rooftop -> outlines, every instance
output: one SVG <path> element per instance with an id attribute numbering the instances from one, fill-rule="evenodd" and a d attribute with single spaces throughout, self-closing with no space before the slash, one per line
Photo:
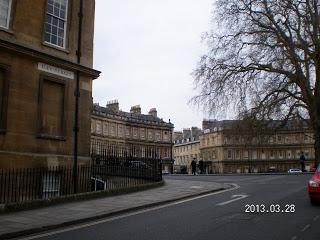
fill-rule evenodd
<path id="1" fill-rule="evenodd" d="M 280 121 L 282 120 L 257 121 L 255 127 L 253 122 L 245 122 L 245 120 L 220 120 L 222 121 L 208 119 L 204 119 L 202 123 L 203 129 L 205 133 L 207 132 L 218 131 L 235 128 L 239 129 L 258 128 L 265 129 L 265 130 L 269 129 L 284 130 L 294 130 L 309 129 L 308 123 L 306 121 L 298 120 L 290 120 L 286 122 Z"/>
<path id="2" fill-rule="evenodd" d="M 141 123 L 145 124 L 154 125 L 164 126 L 169 128 L 173 128 L 174 126 L 170 121 L 168 122 L 163 121 L 163 119 L 153 116 L 155 115 L 146 114 L 125 112 L 121 110 L 117 110 L 117 109 L 99 106 L 98 104 L 93 104 L 93 107 L 92 114 L 98 116 L 109 117 L 128 122 L 135 123 Z"/>

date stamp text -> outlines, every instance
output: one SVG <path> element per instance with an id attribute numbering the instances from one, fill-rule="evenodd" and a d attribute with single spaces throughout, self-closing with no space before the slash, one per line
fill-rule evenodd
<path id="1" fill-rule="evenodd" d="M 245 213 L 293 213 L 296 211 L 296 207 L 295 204 L 246 204 L 244 209 Z"/>

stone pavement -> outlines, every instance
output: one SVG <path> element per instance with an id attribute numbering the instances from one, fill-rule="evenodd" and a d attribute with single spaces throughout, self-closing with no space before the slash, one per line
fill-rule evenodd
<path id="1" fill-rule="evenodd" d="M 130 211 L 163 204 L 190 197 L 229 188 L 231 187 L 230 185 L 211 182 L 194 181 L 190 180 L 166 180 L 163 186 L 138 192 L 89 200 L 61 204 L 37 209 L 10 213 L 0 215 L 0 239 L 6 239 L 19 236 L 70 225 L 96 219 L 110 216 Z"/>

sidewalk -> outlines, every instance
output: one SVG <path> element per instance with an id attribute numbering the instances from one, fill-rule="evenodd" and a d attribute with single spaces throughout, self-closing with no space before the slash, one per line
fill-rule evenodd
<path id="1" fill-rule="evenodd" d="M 68 203 L 42 208 L 25 211 L 9 213 L 0 215 L 0 239 L 6 239 L 56 228 L 114 215 L 130 211 L 158 205 L 186 198 L 220 190 L 230 188 L 230 185 L 210 182 L 193 181 L 191 180 L 166 180 L 165 185 L 160 187 L 143 191 L 127 194 L 90 200 Z"/>

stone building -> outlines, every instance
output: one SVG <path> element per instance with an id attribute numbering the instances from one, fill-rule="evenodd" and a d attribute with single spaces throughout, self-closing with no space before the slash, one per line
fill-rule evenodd
<path id="1" fill-rule="evenodd" d="M 174 161 L 174 172 L 179 173 L 191 173 L 191 162 L 194 158 L 198 161 L 203 159 L 200 158 L 200 141 L 199 137 L 202 133 L 201 129 L 195 127 L 183 129 L 183 132 L 174 132 L 174 145 L 173 149 Z"/>
<path id="2" fill-rule="evenodd" d="M 203 126 L 204 132 L 200 137 L 200 155 L 203 160 L 211 162 L 210 171 L 213 173 L 228 172 L 264 172 L 269 170 L 276 171 L 286 171 L 290 168 L 300 168 L 299 159 L 302 151 L 306 159 L 306 170 L 308 170 L 313 166 L 314 160 L 314 143 L 312 130 L 307 125 L 300 122 L 293 121 L 289 121 L 285 126 L 280 128 L 280 123 L 276 121 L 269 122 L 267 128 L 260 132 L 256 129 L 249 127 L 244 127 L 244 122 L 240 121 L 226 120 L 222 121 L 210 120 L 203 120 Z"/>
<path id="3" fill-rule="evenodd" d="M 0 168 L 15 167 L 28 167 L 67 164 L 71 164 L 74 153 L 74 130 L 78 132 L 78 154 L 79 162 L 87 162 L 90 158 L 90 121 L 92 90 L 92 80 L 98 77 L 100 72 L 93 69 L 93 40 L 95 0 L 35 0 L 29 1 L 7 0 L 0 0 Z M 75 95 L 79 97 L 79 126 L 74 126 L 75 120 L 76 99 Z"/>
<path id="4" fill-rule="evenodd" d="M 98 104 L 94 104 L 93 107 L 91 123 L 91 144 L 100 143 L 107 145 L 124 146 L 129 146 L 133 149 L 139 149 L 139 154 L 145 157 L 153 151 L 155 151 L 156 155 L 162 159 L 162 169 L 167 172 L 172 172 L 172 138 L 173 124 L 165 122 L 157 116 L 157 110 L 153 108 L 146 114 L 141 114 L 141 107 L 138 105 L 131 107 L 130 112 L 125 112 L 120 110 L 118 101 L 111 101 L 107 103 L 106 107 L 99 106 Z"/>

